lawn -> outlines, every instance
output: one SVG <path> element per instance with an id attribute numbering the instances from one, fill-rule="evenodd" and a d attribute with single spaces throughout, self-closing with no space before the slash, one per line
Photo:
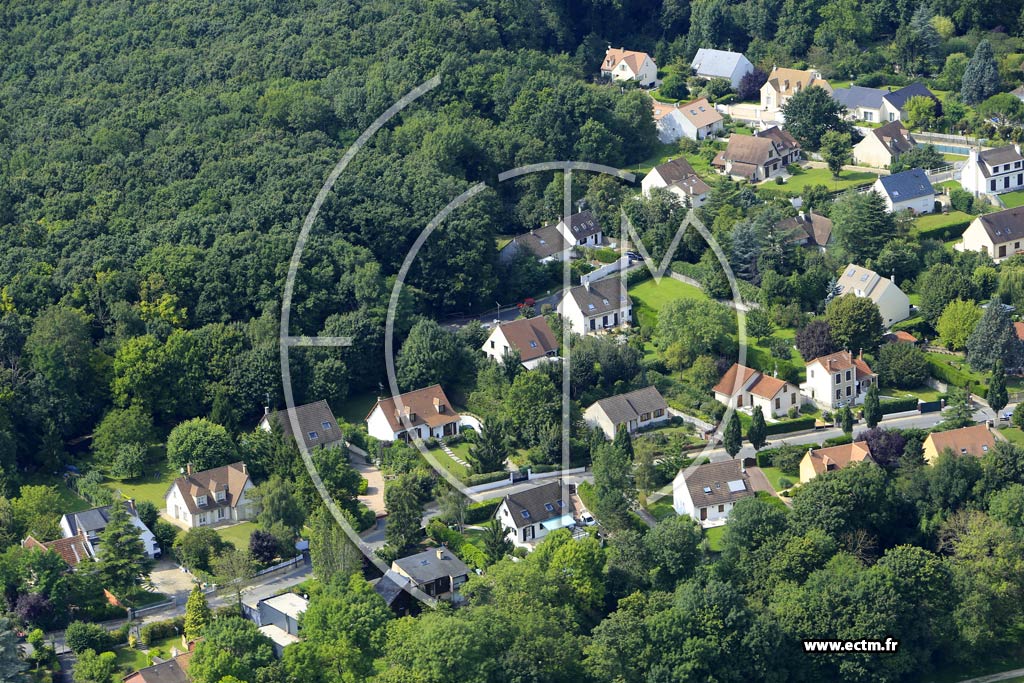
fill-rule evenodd
<path id="1" fill-rule="evenodd" d="M 940 153 L 945 161 L 953 162 L 967 160 L 967 155 L 952 153 Z"/>
<path id="2" fill-rule="evenodd" d="M 146 667 L 150 666 L 150 656 L 146 653 L 139 650 L 125 647 L 114 649 L 117 665 L 127 671 L 133 672 Z"/>
<path id="3" fill-rule="evenodd" d="M 374 391 L 368 391 L 360 394 L 352 395 L 340 406 L 332 406 L 337 418 L 347 423 L 352 424 L 359 425 L 363 424 L 368 414 L 376 402 L 378 394 Z"/>
<path id="4" fill-rule="evenodd" d="M 714 552 L 721 552 L 722 548 L 722 537 L 727 526 L 723 526 L 715 527 L 704 530 L 704 535 L 708 542 L 709 549 Z"/>
<path id="5" fill-rule="evenodd" d="M 663 143 L 658 145 L 657 150 L 654 155 L 626 168 L 640 175 L 644 175 L 650 172 L 651 169 L 665 162 L 671 158 L 677 158 L 681 155 L 678 145 L 674 143 Z"/>
<path id="6" fill-rule="evenodd" d="M 647 509 L 659 522 L 676 515 L 672 501 L 672 495 L 661 498 L 654 502 L 648 503 Z"/>
<path id="7" fill-rule="evenodd" d="M 452 460 L 442 449 L 437 448 L 430 451 L 432 455 L 436 458 L 443 468 L 452 474 L 461 481 L 464 481 L 470 473 L 468 469 Z M 454 452 L 461 458 L 467 461 L 469 444 L 465 443 L 461 443 L 451 447 Z"/>
<path id="8" fill-rule="evenodd" d="M 639 325 L 653 329 L 657 322 L 657 313 L 670 301 L 681 299 L 706 299 L 707 295 L 701 289 L 666 276 L 658 283 L 652 279 L 639 284 L 629 290 Z"/>
<path id="9" fill-rule="evenodd" d="M 22 485 L 41 486 L 52 486 L 58 491 L 58 499 L 52 502 L 57 512 L 62 514 L 83 511 L 93 506 L 67 486 L 61 478 L 40 473 L 27 475 L 21 480 Z"/>
<path id="10" fill-rule="evenodd" d="M 256 525 L 250 521 L 246 521 L 234 525 L 214 528 L 218 535 L 224 540 L 232 543 L 236 549 L 247 549 L 249 546 L 250 537 L 253 531 L 257 529 Z"/>
<path id="11" fill-rule="evenodd" d="M 1024 431 L 1016 427 L 999 428 L 999 433 L 1003 436 L 1010 442 L 1016 445 L 1024 446 Z"/>
<path id="12" fill-rule="evenodd" d="M 114 491 L 120 490 L 121 494 L 128 498 L 132 498 L 137 502 L 148 501 L 152 503 L 159 509 L 163 508 L 165 503 L 165 496 L 170 485 L 179 473 L 172 469 L 164 457 L 161 457 L 147 468 L 148 474 L 140 479 L 123 481 L 117 480 L 107 480 L 103 485 Z"/>
<path id="13" fill-rule="evenodd" d="M 936 190 L 946 188 L 955 189 L 962 189 L 960 182 L 956 180 L 949 180 L 934 184 L 933 186 Z"/>
<path id="14" fill-rule="evenodd" d="M 911 234 L 914 234 L 920 231 L 929 230 L 959 223 L 969 223 L 974 217 L 961 211 L 952 211 L 947 214 L 937 213 L 923 215 L 914 219 L 914 227 Z"/>
<path id="15" fill-rule="evenodd" d="M 760 468 L 776 491 L 782 491 L 791 488 L 780 485 L 780 479 L 786 478 L 792 484 L 798 483 L 799 477 L 786 474 L 776 467 L 765 467 Z"/>
<path id="16" fill-rule="evenodd" d="M 782 188 L 794 194 L 801 194 L 807 187 L 815 185 L 824 185 L 832 192 L 869 184 L 875 181 L 879 175 L 873 173 L 860 171 L 843 171 L 838 180 L 834 179 L 830 170 L 826 168 L 800 168 L 792 177 L 788 178 Z M 773 181 L 769 181 L 768 186 L 776 188 Z"/>
<path id="17" fill-rule="evenodd" d="M 941 392 L 929 386 L 918 387 L 910 389 L 901 389 L 891 386 L 883 386 L 880 390 L 882 396 L 889 396 L 895 398 L 905 397 L 911 395 L 918 397 L 921 401 L 928 402 L 939 400 L 940 397 L 944 396 L 944 392 Z"/>
<path id="18" fill-rule="evenodd" d="M 1000 199 L 1003 201 L 1007 208 L 1015 208 L 1024 205 L 1024 191 L 1018 191 L 999 195 Z"/>

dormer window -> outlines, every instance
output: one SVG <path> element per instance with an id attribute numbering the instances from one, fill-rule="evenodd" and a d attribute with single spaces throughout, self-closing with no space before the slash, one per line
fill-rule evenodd
<path id="1" fill-rule="evenodd" d="M 224 490 L 220 490 L 215 493 L 215 497 L 216 501 L 221 502 L 222 502 L 226 499 L 226 495 Z"/>
<path id="2" fill-rule="evenodd" d="M 207 505 L 207 496 L 203 495 L 201 496 L 197 496 L 196 499 L 196 504 L 199 506 L 203 506 Z"/>

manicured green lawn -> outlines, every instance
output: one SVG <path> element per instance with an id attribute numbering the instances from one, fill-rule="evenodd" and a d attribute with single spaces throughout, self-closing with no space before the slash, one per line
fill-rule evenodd
<path id="1" fill-rule="evenodd" d="M 659 522 L 663 520 L 676 515 L 672 502 L 672 495 L 661 498 L 654 502 L 648 504 L 647 509 Z"/>
<path id="2" fill-rule="evenodd" d="M 792 484 L 798 483 L 799 477 L 785 474 L 779 469 L 775 467 L 763 467 L 762 470 L 775 490 L 778 491 L 782 491 L 789 488 L 780 484 L 780 479 L 786 478 Z"/>
<path id="3" fill-rule="evenodd" d="M 253 531 L 258 528 L 251 520 L 230 526 L 216 528 L 215 530 L 222 539 L 232 543 L 236 549 L 247 549 L 249 546 L 250 537 Z"/>
<path id="4" fill-rule="evenodd" d="M 671 158 L 677 158 L 681 155 L 678 145 L 674 143 L 664 143 L 659 145 L 655 153 L 649 158 L 632 165 L 628 166 L 628 169 L 640 175 L 644 175 L 650 172 L 651 169 L 663 163 Z"/>
<path id="5" fill-rule="evenodd" d="M 431 449 L 431 454 L 436 457 L 441 466 L 460 480 L 465 480 L 470 473 L 468 469 L 452 460 L 441 448 Z M 465 459 L 468 454 L 468 444 L 462 443 L 450 448 L 461 458 Z M 465 450 L 459 450 L 461 446 Z"/>
<path id="6" fill-rule="evenodd" d="M 140 479 L 123 481 L 115 480 L 107 480 L 103 485 L 114 491 L 120 491 L 124 497 L 132 498 L 137 502 L 148 501 L 154 504 L 158 509 L 163 509 L 165 502 L 165 496 L 170 485 L 179 475 L 163 457 L 147 467 L 147 474 Z"/>
<path id="7" fill-rule="evenodd" d="M 126 647 L 122 647 L 115 650 L 114 652 L 117 658 L 117 665 L 132 672 L 150 666 L 150 658 L 148 654 L 139 650 Z"/>
<path id="8" fill-rule="evenodd" d="M 926 357 L 930 360 L 950 367 L 968 375 L 970 379 L 972 391 L 983 395 L 986 390 L 988 377 L 984 374 L 973 371 L 962 357 L 930 352 L 926 352 Z"/>
<path id="9" fill-rule="evenodd" d="M 959 211 L 952 211 L 947 214 L 937 213 L 923 215 L 914 219 L 914 227 L 911 233 L 915 233 L 919 231 L 932 229 L 960 223 L 970 222 L 974 218 L 970 215 Z"/>
<path id="10" fill-rule="evenodd" d="M 1014 444 L 1024 446 L 1024 431 L 1016 427 L 1008 427 L 1004 428 L 1000 428 L 999 432 L 1009 441 Z"/>
<path id="11" fill-rule="evenodd" d="M 1024 205 L 1024 190 L 1015 192 L 999 195 L 1002 200 L 1008 208 L 1015 208 Z"/>
<path id="12" fill-rule="evenodd" d="M 957 154 L 953 153 L 941 153 L 944 160 L 952 162 L 966 160 L 968 155 Z"/>
<path id="13" fill-rule="evenodd" d="M 639 306 L 646 307 L 656 312 L 671 301 L 678 299 L 708 299 L 707 295 L 701 289 L 666 276 L 659 283 L 651 279 L 634 286 L 629 291 L 630 296 L 634 301 L 635 306 L 640 299 Z"/>
<path id="14" fill-rule="evenodd" d="M 883 386 L 880 391 L 882 396 L 888 396 L 896 398 L 901 398 L 910 395 L 917 396 L 920 400 L 928 402 L 937 400 L 944 394 L 936 389 L 926 386 L 909 389 L 901 389 L 890 386 Z"/>
<path id="15" fill-rule="evenodd" d="M 58 491 L 58 499 L 53 502 L 55 512 L 60 514 L 83 511 L 92 507 L 92 505 L 67 486 L 62 478 L 39 473 L 25 476 L 21 485 L 42 486 L 52 486 Z"/>
<path id="16" fill-rule="evenodd" d="M 957 189 L 962 189 L 960 182 L 955 180 L 948 180 L 932 185 L 936 189 L 946 188 Z"/>
<path id="17" fill-rule="evenodd" d="M 722 548 L 722 537 L 724 534 L 726 527 L 724 526 L 720 526 L 707 529 L 704 530 L 704 535 L 708 542 L 710 550 L 714 552 L 721 552 Z"/>
<path id="18" fill-rule="evenodd" d="M 373 407 L 377 399 L 377 394 L 373 390 L 350 396 L 341 406 L 331 406 L 337 418 L 350 424 L 363 425 L 367 415 Z"/>
<path id="19" fill-rule="evenodd" d="M 819 185 L 825 185 L 831 192 L 872 183 L 877 179 L 878 175 L 870 172 L 854 171 L 843 171 L 838 180 L 834 179 L 830 170 L 826 168 L 813 168 L 807 169 L 801 168 L 780 187 L 794 194 L 801 194 L 808 186 Z M 769 181 L 769 187 L 777 187 L 773 182 Z"/>

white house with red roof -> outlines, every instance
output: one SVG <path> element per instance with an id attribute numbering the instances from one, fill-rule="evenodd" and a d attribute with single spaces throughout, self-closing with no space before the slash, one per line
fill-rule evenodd
<path id="1" fill-rule="evenodd" d="M 748 409 L 752 411 L 755 406 L 760 406 L 765 417 L 783 417 L 793 407 L 799 407 L 801 402 L 799 390 L 795 385 L 746 366 L 734 363 L 724 375 L 720 381 L 713 389 L 716 400 L 734 409 Z"/>
<path id="2" fill-rule="evenodd" d="M 459 434 L 462 416 L 454 409 L 440 384 L 434 385 L 402 394 L 398 396 L 379 399 L 368 414 L 366 420 L 369 435 L 381 441 L 388 443 L 403 440 L 438 438 Z"/>
<path id="3" fill-rule="evenodd" d="M 259 506 L 249 495 L 254 486 L 244 462 L 237 462 L 229 465 L 202 471 L 194 471 L 190 463 L 186 468 L 186 472 L 172 483 L 165 496 L 165 512 L 172 521 L 187 528 L 194 528 L 248 520 L 256 516 Z"/>
<path id="4" fill-rule="evenodd" d="M 799 387 L 804 396 L 824 409 L 833 409 L 861 404 L 869 387 L 877 381 L 877 374 L 873 372 L 860 355 L 855 356 L 849 351 L 841 351 L 811 360 L 806 365 L 807 380 Z"/>
<path id="5" fill-rule="evenodd" d="M 645 52 L 632 51 L 621 48 L 613 48 L 609 46 L 601 67 L 601 76 L 616 81 L 635 81 L 643 87 L 649 87 L 655 84 L 657 73 L 657 66 L 653 59 Z"/>
<path id="6" fill-rule="evenodd" d="M 483 352 L 494 361 L 501 363 L 507 353 L 515 353 L 525 368 L 532 369 L 545 362 L 557 360 L 559 347 L 558 342 L 545 317 L 539 316 L 531 318 L 522 318 L 509 322 L 500 323 L 494 327 L 482 348 Z"/>

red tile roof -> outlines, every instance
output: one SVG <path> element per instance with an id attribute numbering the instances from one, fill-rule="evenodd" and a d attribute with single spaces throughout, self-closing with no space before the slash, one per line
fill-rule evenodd
<path id="1" fill-rule="evenodd" d="M 713 391 L 730 397 L 734 395 L 745 387 L 747 383 L 758 371 L 749 367 L 734 363 L 725 373 L 719 383 L 714 386 Z M 738 374 L 741 378 L 737 390 L 736 383 Z"/>

